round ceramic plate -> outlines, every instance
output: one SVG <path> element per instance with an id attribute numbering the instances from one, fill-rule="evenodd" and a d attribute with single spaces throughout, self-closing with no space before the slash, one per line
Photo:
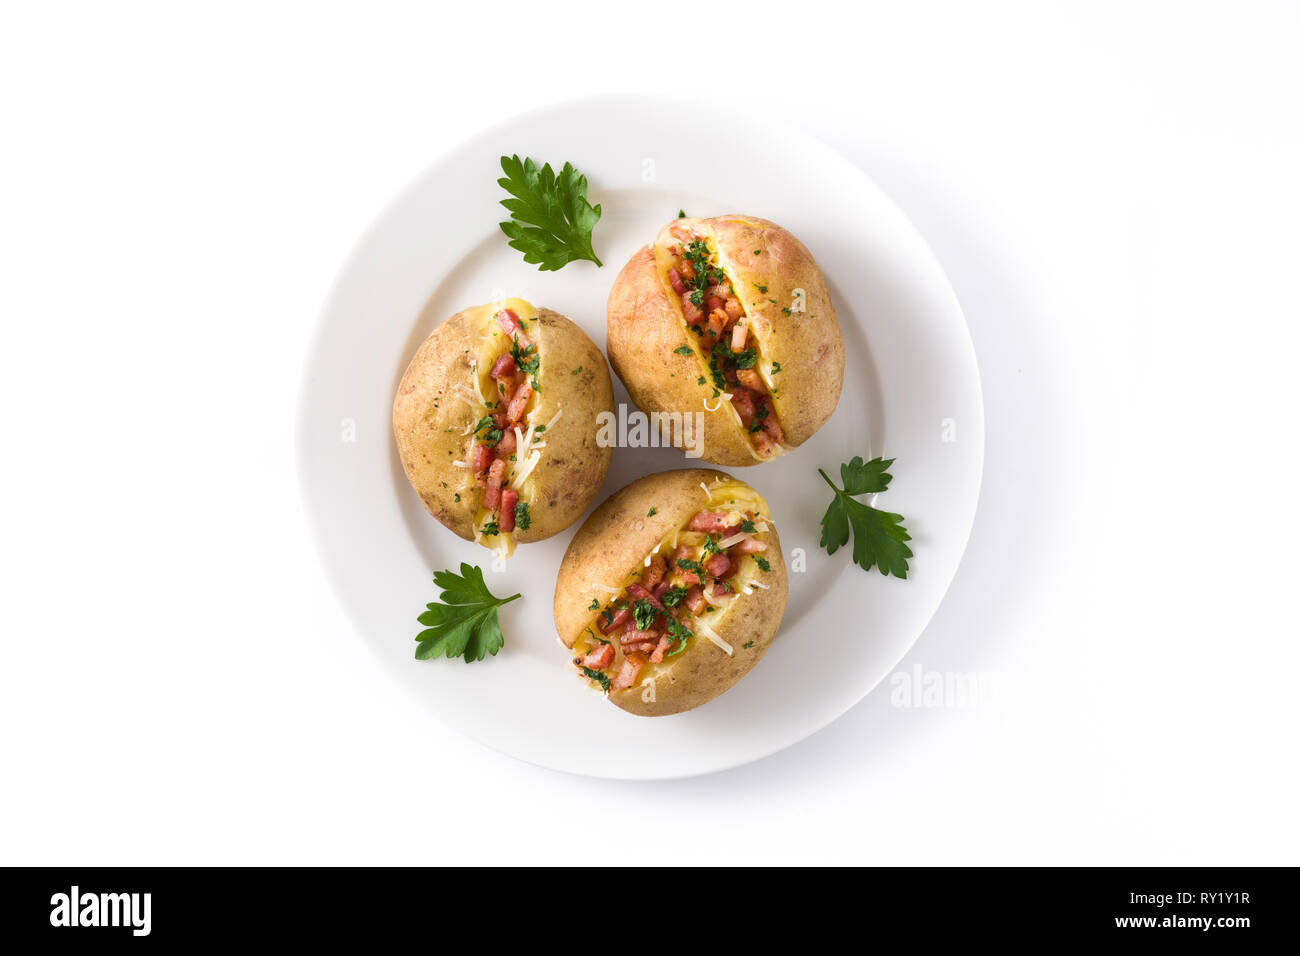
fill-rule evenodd
<path id="1" fill-rule="evenodd" d="M 935 612 L 955 572 L 972 526 L 982 469 L 983 419 L 976 359 L 959 305 L 924 240 L 863 172 L 808 134 L 771 120 L 728 116 L 723 125 L 689 102 L 644 98 L 608 98 L 569 104 L 516 118 L 450 151 L 395 200 L 365 235 L 336 280 L 307 358 L 298 433 L 302 491 L 327 573 L 361 636 L 390 669 L 394 682 L 423 701 L 431 715 L 495 749 L 531 763 L 590 776 L 643 779 L 687 776 L 733 767 L 781 750 L 824 727 L 866 695 L 905 655 Z M 764 659 L 734 688 L 693 712 L 662 718 L 636 718 L 612 706 L 575 677 L 555 634 L 551 610 L 556 569 L 576 525 L 547 541 L 520 547 L 503 571 L 492 570 L 492 554 L 453 535 L 427 514 L 403 475 L 390 427 L 390 405 L 398 380 L 419 344 L 439 322 L 462 308 L 516 295 L 569 316 L 603 347 L 607 293 L 622 264 L 682 209 L 691 217 L 743 212 L 778 222 L 803 240 L 824 270 L 844 333 L 848 363 L 836 413 L 812 440 L 772 463 L 734 471 L 768 500 L 790 567 L 790 599 L 778 637 Z M 604 267 L 577 261 L 556 272 L 540 272 L 509 247 L 497 224 L 502 218 L 499 157 L 514 154 L 577 167 L 589 178 L 589 200 L 603 208 L 594 243 Z M 839 464 L 856 455 L 894 457 L 893 482 L 879 506 L 905 515 L 915 555 L 906 581 L 852 565 L 846 548 L 829 557 L 819 546 L 820 521 L 831 495 L 816 469 L 838 476 Z M 430 573 L 464 562 L 480 565 L 496 595 L 523 594 L 499 613 L 507 644 L 497 656 L 474 663 L 414 660 L 416 616 L 438 597 Z M 643 474 L 699 464 L 672 448 L 618 448 L 597 502 Z M 629 400 L 615 377 L 615 402 Z"/>

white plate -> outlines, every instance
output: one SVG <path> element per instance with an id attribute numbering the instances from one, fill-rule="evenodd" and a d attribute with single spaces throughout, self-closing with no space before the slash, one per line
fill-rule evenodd
<path id="1" fill-rule="evenodd" d="M 303 494 L 327 572 L 361 634 L 403 688 L 419 696 L 434 716 L 493 748 L 534 764 L 592 776 L 639 779 L 681 777 L 733 767 L 778 751 L 824 727 L 866 695 L 903 657 L 931 618 L 953 577 L 973 522 L 982 468 L 983 422 L 977 367 L 965 320 L 944 275 L 915 229 L 862 171 L 807 134 L 769 119 L 719 117 L 691 102 L 621 97 L 572 103 L 514 119 L 452 150 L 396 199 L 362 239 L 332 289 L 307 360 L 298 435 Z M 438 322 L 462 308 L 513 294 L 569 315 L 603 346 L 608 289 L 625 260 L 681 209 L 696 217 L 740 211 L 785 225 L 809 246 L 826 274 L 844 332 L 848 359 L 843 394 L 834 417 L 810 442 L 774 463 L 736 471 L 767 498 L 792 565 L 796 548 L 805 553 L 806 571 L 791 574 L 790 598 L 781 632 L 763 661 L 732 690 L 693 712 L 665 718 L 635 718 L 608 704 L 574 678 L 554 632 L 551 610 L 555 570 L 574 529 L 519 550 L 504 573 L 492 573 L 489 553 L 452 535 L 427 515 L 403 476 L 390 430 L 390 403 L 398 379 L 420 342 Z M 603 205 L 594 243 L 605 268 L 583 261 L 548 274 L 524 263 L 500 232 L 499 156 L 518 153 L 559 165 L 570 160 L 588 176 L 590 201 Z M 857 569 L 845 548 L 831 557 L 819 548 L 820 518 L 831 497 L 816 468 L 837 476 L 841 461 L 881 454 L 895 458 L 893 485 L 880 504 L 906 516 L 915 555 L 907 581 Z M 524 595 L 500 612 L 507 647 L 482 663 L 413 660 L 416 617 L 436 595 L 430 572 L 465 561 L 483 566 L 491 590 Z M 598 501 L 644 473 L 696 464 L 673 449 L 618 449 Z M 628 398 L 615 378 L 616 402 Z"/>

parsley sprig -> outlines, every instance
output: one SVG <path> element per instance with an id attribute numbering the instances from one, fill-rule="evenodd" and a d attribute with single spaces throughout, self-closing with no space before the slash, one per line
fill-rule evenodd
<path id="1" fill-rule="evenodd" d="M 572 261 L 587 260 L 602 265 L 592 246 L 592 232 L 601 215 L 601 205 L 591 206 L 586 199 L 587 178 L 566 162 L 557 176 L 548 162 L 539 168 L 532 158 L 501 156 L 500 163 L 505 175 L 497 183 L 512 196 L 500 202 L 511 213 L 512 221 L 499 223 L 501 230 L 510 239 L 509 246 L 524 253 L 525 262 L 539 265 L 540 271 L 555 271 Z"/>
<path id="2" fill-rule="evenodd" d="M 914 555 L 905 542 L 912 539 L 901 523 L 904 519 L 902 515 L 882 511 L 856 500 L 856 496 L 884 492 L 893 478 L 888 471 L 894 460 L 877 458 L 865 463 L 859 455 L 840 467 L 843 489 L 836 486 L 822 469 L 819 473 L 836 494 L 822 519 L 821 545 L 831 555 L 849 541 L 851 527 L 853 538 L 853 561 L 865 570 L 877 567 L 881 573 L 906 579 L 908 570 L 907 559 Z"/>
<path id="3" fill-rule="evenodd" d="M 463 655 L 466 662 L 482 660 L 487 654 L 496 655 L 505 642 L 498 621 L 497 608 L 522 596 L 518 593 L 503 599 L 495 597 L 486 587 L 481 569 L 462 562 L 459 575 L 447 570 L 434 572 L 433 581 L 442 591 L 439 603 L 430 603 L 417 620 L 427 627 L 416 636 L 418 644 L 414 657 L 424 660 L 445 656 L 449 658 Z"/>

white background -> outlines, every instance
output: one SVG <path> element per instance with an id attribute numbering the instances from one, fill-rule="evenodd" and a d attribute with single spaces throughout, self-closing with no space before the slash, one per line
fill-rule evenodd
<path id="1" fill-rule="evenodd" d="M 0 307 L 3 317 L 3 650 L 0 659 L 0 862 L 41 864 L 710 862 L 1003 863 L 1297 863 L 1296 370 L 1300 320 L 1300 11 L 1292 4 L 793 4 L 749 1 L 732 5 L 492 4 L 7 4 L 0 10 Z M 930 240 L 964 305 L 981 365 L 988 435 L 983 495 L 968 553 L 947 600 L 902 667 L 991 676 L 997 693 L 978 708 L 897 709 L 885 685 L 827 730 L 774 758 L 709 778 L 644 785 L 578 779 L 518 764 L 445 731 L 391 685 L 342 615 L 318 568 L 298 501 L 292 430 L 305 345 L 335 270 L 376 212 L 438 153 L 504 117 L 578 94 L 656 90 L 699 94 L 726 150 L 728 101 L 740 96 L 822 136 L 873 175 Z"/>

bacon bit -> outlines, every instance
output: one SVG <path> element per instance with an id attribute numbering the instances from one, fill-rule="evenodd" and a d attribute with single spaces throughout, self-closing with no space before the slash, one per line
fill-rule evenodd
<path id="1" fill-rule="evenodd" d="M 620 643 L 624 645 L 647 643 L 653 644 L 658 641 L 662 633 L 660 630 L 638 630 L 633 627 L 619 637 Z"/>
<path id="2" fill-rule="evenodd" d="M 471 458 L 471 468 L 477 480 L 482 481 L 493 461 L 493 451 L 490 446 L 479 443 L 474 446 Z"/>
<path id="3" fill-rule="evenodd" d="M 626 608 L 615 609 L 611 620 L 607 623 L 600 626 L 602 633 L 608 635 L 622 628 L 632 617 L 632 613 L 630 609 Z"/>
<path id="4" fill-rule="evenodd" d="M 783 431 L 780 426 L 775 417 L 771 412 L 771 402 L 765 402 L 765 406 L 769 412 L 768 416 L 763 419 L 763 430 L 771 439 L 774 443 L 779 444 L 784 443 L 784 436 Z"/>
<path id="5" fill-rule="evenodd" d="M 591 651 L 582 659 L 582 666 L 597 670 L 602 670 L 612 664 L 615 654 L 613 644 L 604 644 Z"/>
<path id="6" fill-rule="evenodd" d="M 505 309 L 496 313 L 496 318 L 503 331 L 510 335 L 521 349 L 526 349 L 531 344 L 523 330 L 518 316 L 513 310 Z"/>
<path id="7" fill-rule="evenodd" d="M 661 637 L 650 658 L 650 663 L 660 663 L 664 658 L 666 652 L 676 641 L 670 636 L 666 634 Z"/>
<path id="8" fill-rule="evenodd" d="M 723 597 L 733 592 L 732 589 L 728 583 L 721 581 L 716 581 L 712 587 L 711 592 L 714 597 Z"/>
<path id="9" fill-rule="evenodd" d="M 735 545 L 735 551 L 741 554 L 751 554 L 761 552 L 767 550 L 767 543 L 756 538 L 751 535 L 746 537 Z"/>
<path id="10" fill-rule="evenodd" d="M 738 300 L 733 297 L 728 297 L 724 306 L 724 308 L 730 320 L 734 321 L 738 321 L 743 313 L 743 310 Z"/>
<path id="11" fill-rule="evenodd" d="M 757 409 L 754 394 L 747 389 L 738 387 L 731 394 L 731 402 L 743 424 L 747 429 L 752 423 Z"/>
<path id="12" fill-rule="evenodd" d="M 687 545 L 681 545 L 674 551 L 673 558 L 673 567 L 679 571 L 684 581 L 688 584 L 701 584 L 702 582 L 697 572 L 687 570 L 679 567 L 677 563 L 680 560 L 689 560 L 693 559 L 693 549 Z"/>
<path id="13" fill-rule="evenodd" d="M 490 511 L 496 511 L 500 505 L 501 497 L 501 487 L 506 463 L 500 459 L 495 459 L 488 470 L 487 483 L 483 503 L 484 507 Z"/>
<path id="14" fill-rule="evenodd" d="M 677 269 L 670 269 L 668 272 L 668 278 L 671 285 L 675 292 L 680 296 L 686 295 L 686 288 L 681 276 Z"/>
<path id="15" fill-rule="evenodd" d="M 723 310 L 714 308 L 710 311 L 708 321 L 708 330 L 711 335 L 717 338 L 721 338 L 727 327 L 727 315 Z"/>
<path id="16" fill-rule="evenodd" d="M 710 533 L 715 533 L 728 530 L 732 526 L 739 525 L 741 519 L 739 515 L 702 510 L 693 517 L 688 527 L 690 531 Z"/>
<path id="17" fill-rule="evenodd" d="M 524 382 L 518 388 L 511 399 L 506 410 L 506 418 L 510 424 L 515 424 L 521 421 L 525 408 L 533 393 L 530 383 Z"/>
<path id="18" fill-rule="evenodd" d="M 683 315 L 688 325 L 696 325 L 700 323 L 704 314 L 701 309 L 694 304 L 689 297 L 683 297 L 681 300 Z"/>
<path id="19" fill-rule="evenodd" d="M 635 600 L 645 600 L 658 610 L 667 614 L 667 610 L 651 591 L 647 590 L 643 585 L 633 583 L 627 586 L 627 593 Z"/>
<path id="20" fill-rule="evenodd" d="M 677 267 L 684 278 L 688 281 L 694 281 L 695 275 L 693 265 L 688 261 L 682 260 L 677 263 Z"/>
<path id="21" fill-rule="evenodd" d="M 625 658 L 619 673 L 612 684 L 612 689 L 618 690 L 630 687 L 634 684 L 641 670 L 647 662 L 647 658 L 640 653 L 629 653 Z"/>
<path id="22" fill-rule="evenodd" d="M 702 588 L 698 586 L 694 586 L 689 588 L 683 602 L 688 607 L 692 614 L 698 615 L 702 613 L 707 605 Z"/>
<path id="23" fill-rule="evenodd" d="M 718 554 L 713 556 L 704 562 L 704 568 L 709 575 L 715 578 L 725 577 L 733 564 L 725 554 Z"/>
<path id="24" fill-rule="evenodd" d="M 775 451 L 776 444 L 765 430 L 754 433 L 750 433 L 750 437 L 755 449 L 761 457 L 770 457 Z"/>
<path id="25" fill-rule="evenodd" d="M 670 581 L 665 577 L 653 590 L 654 597 L 657 599 L 662 600 L 664 594 L 671 589 L 672 586 Z"/>
<path id="26" fill-rule="evenodd" d="M 516 452 L 517 446 L 517 437 L 513 429 L 503 429 L 501 437 L 494 448 L 495 456 L 504 460 Z"/>
<path id="27" fill-rule="evenodd" d="M 502 354 L 496 359 L 490 371 L 490 377 L 496 381 L 511 380 L 519 373 L 513 356 L 507 352 Z"/>
<path id="28" fill-rule="evenodd" d="M 513 532 L 516 525 L 516 518 L 515 511 L 519 498 L 518 492 L 512 488 L 507 488 L 501 492 L 501 500 L 499 522 L 499 530 L 503 533 Z"/>
<path id="29" fill-rule="evenodd" d="M 667 569 L 666 561 L 662 556 L 656 554 L 651 559 L 651 563 L 642 570 L 641 577 L 641 586 L 654 592 L 657 598 L 658 594 L 656 588 L 665 576 Z"/>
<path id="30" fill-rule="evenodd" d="M 495 427 L 500 430 L 504 431 L 509 427 L 509 423 L 506 418 L 505 410 L 494 411 L 491 416 Z"/>
<path id="31" fill-rule="evenodd" d="M 725 306 L 725 300 L 717 294 L 708 294 L 705 300 L 705 306 L 710 313 L 717 311 L 722 312 L 726 317 Z"/>
<path id="32" fill-rule="evenodd" d="M 758 372 L 752 369 L 741 369 L 737 370 L 737 376 L 742 385 L 751 390 L 761 395 L 766 392 L 766 386 Z"/>

